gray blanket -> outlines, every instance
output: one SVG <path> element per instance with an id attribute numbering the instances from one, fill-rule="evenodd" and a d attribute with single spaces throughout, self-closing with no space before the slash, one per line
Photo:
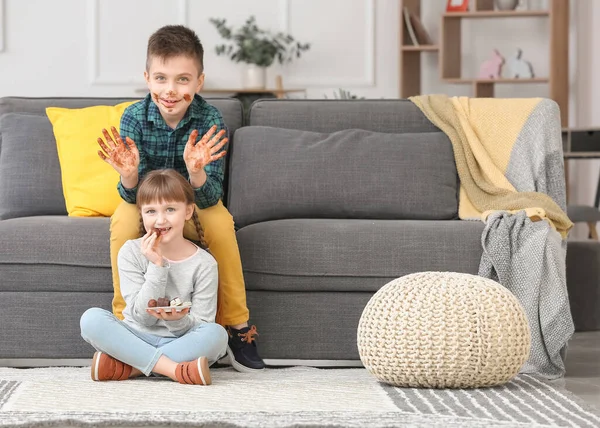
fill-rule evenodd
<path id="1" fill-rule="evenodd" d="M 482 237 L 483 253 L 479 268 L 479 275 L 495 280 L 510 290 L 523 306 L 529 321 L 532 348 L 529 359 L 521 369 L 521 373 L 538 374 L 550 379 L 563 376 L 565 372 L 564 358 L 567 343 L 574 330 L 566 286 L 565 263 L 565 246 L 560 234 L 551 228 L 546 221 L 532 222 L 523 211 L 513 215 L 503 212 L 496 212 L 488 218 Z"/>
<path id="2" fill-rule="evenodd" d="M 529 359 L 522 369 L 521 373 L 535 373 L 551 379 L 563 376 L 565 372 L 564 360 L 567 343 L 574 331 L 566 284 L 566 243 L 547 221 L 532 222 L 523 210 L 513 215 L 506 212 L 495 212 L 488 216 L 482 238 L 483 253 L 478 275 L 495 280 L 510 290 L 522 304 L 529 320 L 532 347 Z M 539 104 L 526 123 L 512 151 L 506 176 L 518 192 L 533 191 L 547 193 L 566 213 L 566 204 L 560 121 L 556 104 L 549 100 Z"/>

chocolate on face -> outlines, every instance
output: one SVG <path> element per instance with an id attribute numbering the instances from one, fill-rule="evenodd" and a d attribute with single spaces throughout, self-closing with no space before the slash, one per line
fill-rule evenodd
<path id="1" fill-rule="evenodd" d="M 159 94 L 155 93 L 152 93 L 152 96 L 154 100 L 158 105 L 160 98 Z M 190 102 L 192 99 L 191 95 L 186 93 L 186 94 L 183 95 L 183 99 L 187 102 Z M 167 95 L 172 96 L 176 95 L 175 94 L 171 92 Z M 173 111 L 173 108 L 169 108 L 168 111 L 169 113 Z"/>

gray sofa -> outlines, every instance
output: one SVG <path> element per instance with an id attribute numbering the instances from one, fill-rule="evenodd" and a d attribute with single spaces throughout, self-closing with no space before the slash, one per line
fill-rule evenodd
<path id="1" fill-rule="evenodd" d="M 482 223 L 457 220 L 458 179 L 449 140 L 408 100 L 343 101 L 339 100 L 260 100 L 251 107 L 249 123 L 244 125 L 241 104 L 234 99 L 208 99 L 222 112 L 231 136 L 228 158 L 226 204 L 235 218 L 252 322 L 259 328 L 260 353 L 266 360 L 307 360 L 316 365 L 336 360 L 358 360 L 356 329 L 361 312 L 372 294 L 392 279 L 417 271 L 452 271 L 476 273 L 480 261 Z M 114 98 L 0 98 L 0 363 L 17 359 L 89 359 L 93 351 L 79 336 L 79 316 L 92 305 L 110 309 L 112 294 L 109 254 L 109 218 L 68 218 L 64 205 L 59 164 L 52 129 L 44 110 L 46 106 L 81 107 L 126 101 Z M 597 246 L 576 243 L 568 249 L 577 272 L 568 276 L 577 282 L 574 307 L 599 308 L 598 268 L 589 275 L 580 273 L 578 250 L 598 260 Z M 574 314 L 576 326 L 585 329 L 600 328 L 598 316 Z M 590 301 L 590 290 L 596 290 Z"/>

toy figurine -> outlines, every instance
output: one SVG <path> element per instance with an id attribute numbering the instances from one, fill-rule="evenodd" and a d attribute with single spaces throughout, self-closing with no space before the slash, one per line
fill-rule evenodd
<path id="1" fill-rule="evenodd" d="M 510 78 L 533 78 L 534 74 L 533 69 L 530 62 L 522 59 L 522 50 L 518 48 L 516 55 L 512 57 L 507 61 L 506 68 L 506 73 L 505 77 Z"/>
<path id="2" fill-rule="evenodd" d="M 502 67 L 505 61 L 501 54 L 494 48 L 492 57 L 481 64 L 479 75 L 479 79 L 496 79 L 500 77 L 501 73 Z"/>

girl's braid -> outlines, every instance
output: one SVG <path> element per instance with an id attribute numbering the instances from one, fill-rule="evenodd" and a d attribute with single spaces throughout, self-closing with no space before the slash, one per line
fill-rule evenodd
<path id="1" fill-rule="evenodd" d="M 209 248 L 208 247 L 204 238 L 204 234 L 203 229 L 198 218 L 197 211 L 196 213 L 195 209 L 192 215 L 192 219 L 198 235 L 198 242 L 201 248 L 205 249 Z"/>

